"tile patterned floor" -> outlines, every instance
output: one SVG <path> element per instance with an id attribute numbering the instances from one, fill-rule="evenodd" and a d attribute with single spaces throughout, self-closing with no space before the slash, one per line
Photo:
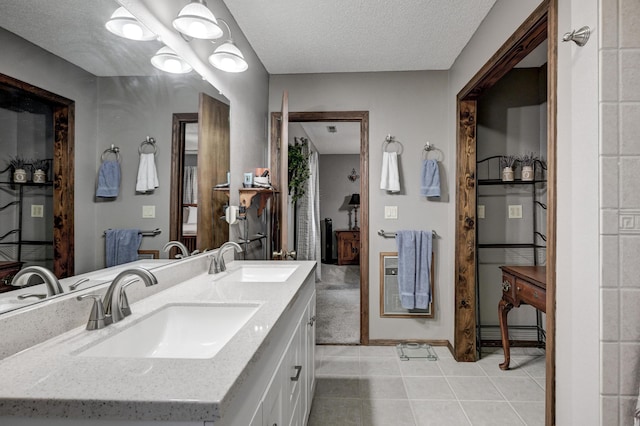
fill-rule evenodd
<path id="1" fill-rule="evenodd" d="M 542 349 L 512 348 L 511 370 L 503 371 L 497 368 L 503 357 L 501 348 L 488 350 L 480 361 L 473 363 L 457 363 L 447 348 L 433 347 L 440 358 L 436 361 L 418 360 L 400 361 L 393 346 L 317 346 L 317 386 L 308 426 L 379 426 L 475 425 L 507 426 L 526 425 L 531 426 L 544 425 L 544 397 L 545 357 Z"/>

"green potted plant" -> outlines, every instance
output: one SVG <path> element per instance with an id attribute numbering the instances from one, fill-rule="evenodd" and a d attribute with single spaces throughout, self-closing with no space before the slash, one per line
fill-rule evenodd
<path id="1" fill-rule="evenodd" d="M 534 168 L 535 162 L 539 160 L 538 155 L 537 157 L 532 151 L 531 153 L 522 155 L 519 160 L 521 164 L 522 168 L 522 181 L 533 181 L 535 178 L 535 173 Z"/>
<path id="2" fill-rule="evenodd" d="M 10 158 L 9 162 L 13 169 L 13 181 L 17 183 L 26 183 L 27 179 L 27 174 L 25 168 L 26 162 L 24 158 L 18 155 L 14 157 Z"/>
<path id="3" fill-rule="evenodd" d="M 49 166 L 49 162 L 46 160 L 40 160 L 40 159 L 32 161 L 33 175 L 33 183 L 45 183 L 47 180 L 47 173 Z"/>
<path id="4" fill-rule="evenodd" d="M 305 184 L 310 175 L 308 156 L 310 155 L 304 153 L 303 149 L 307 141 L 305 138 L 294 138 L 294 144 L 288 146 L 288 161 L 289 183 L 288 187 L 289 193 L 292 197 L 292 203 L 294 203 L 305 194 L 304 184 Z"/>
<path id="5" fill-rule="evenodd" d="M 515 165 L 518 160 L 517 156 L 511 155 L 506 156 L 502 156 L 500 159 L 500 163 L 502 170 L 502 181 L 514 181 L 514 171 Z"/>

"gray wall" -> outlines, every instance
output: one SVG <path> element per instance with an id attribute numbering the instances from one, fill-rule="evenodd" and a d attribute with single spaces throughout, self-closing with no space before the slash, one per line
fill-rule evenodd
<path id="1" fill-rule="evenodd" d="M 320 200 L 320 219 L 332 218 L 332 223 L 333 231 L 350 229 L 349 225 L 353 226 L 355 221 L 354 214 L 351 207 L 348 204 L 352 194 L 360 192 L 360 178 L 354 182 L 350 181 L 347 177 L 354 168 L 359 172 L 359 166 L 360 156 L 355 154 L 341 155 L 330 154 L 319 156 L 320 182 L 319 181 Z M 333 244 L 333 259 L 337 259 L 335 232 L 332 236 Z M 358 209 L 358 217 L 360 215 L 361 209 Z M 361 224 L 360 216 L 357 224 Z"/>
<path id="2" fill-rule="evenodd" d="M 443 188 L 444 195 L 440 201 L 431 201 L 419 196 L 419 183 L 420 159 L 424 145 L 428 141 L 445 152 L 440 172 L 446 177 L 453 173 L 451 158 L 446 155 L 450 129 L 444 125 L 450 118 L 445 107 L 450 101 L 447 97 L 448 73 L 444 71 L 396 72 L 333 74 L 272 75 L 270 81 L 269 111 L 279 111 L 283 90 L 289 90 L 289 111 L 326 111 L 365 110 L 370 112 L 369 138 L 370 142 L 369 154 L 370 174 L 360 178 L 370 184 L 370 205 L 361 207 L 369 209 L 370 227 L 369 240 L 370 256 L 369 281 L 370 339 L 392 339 L 413 338 L 453 340 L 453 294 L 451 270 L 445 260 L 448 251 L 452 249 L 453 235 L 445 230 L 452 210 L 450 202 L 453 198 L 448 185 Z M 434 229 L 444 237 L 436 242 L 435 318 L 427 320 L 407 319 L 382 319 L 379 315 L 379 252 L 396 251 L 395 241 L 381 238 L 376 233 L 381 227 L 391 232 L 400 229 Z M 390 132 L 404 145 L 400 168 L 402 191 L 398 194 L 389 194 L 379 189 L 383 141 Z M 396 205 L 399 211 L 397 220 L 384 220 L 384 205 Z"/>

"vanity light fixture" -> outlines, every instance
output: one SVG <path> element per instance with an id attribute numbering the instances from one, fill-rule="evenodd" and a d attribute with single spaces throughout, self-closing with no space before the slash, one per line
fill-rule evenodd
<path id="1" fill-rule="evenodd" d="M 150 59 L 153 66 L 163 71 L 176 74 L 183 74 L 191 71 L 192 67 L 178 55 L 175 51 L 165 45 Z"/>
<path id="2" fill-rule="evenodd" d="M 193 38 L 202 39 L 217 39 L 223 36 L 223 31 L 220 27 L 214 15 L 206 5 L 205 0 L 194 0 L 181 9 L 177 17 L 173 21 L 174 28 L 181 33 Z"/>
<path id="3" fill-rule="evenodd" d="M 114 12 L 109 20 L 105 25 L 110 32 L 118 36 L 129 39 L 139 41 L 147 41 L 157 39 L 156 35 L 147 28 L 141 23 L 127 10 L 123 7 L 119 7 Z"/>
<path id="4" fill-rule="evenodd" d="M 209 62 L 215 67 L 223 71 L 237 73 L 246 71 L 248 69 L 248 65 L 242 53 L 235 44 L 232 39 L 230 29 L 227 23 L 221 19 L 219 21 L 225 25 L 229 34 L 229 37 L 227 41 L 215 49 L 213 53 L 209 58 Z"/>

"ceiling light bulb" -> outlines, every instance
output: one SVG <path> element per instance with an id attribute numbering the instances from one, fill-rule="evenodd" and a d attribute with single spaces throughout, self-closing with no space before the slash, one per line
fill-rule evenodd
<path id="1" fill-rule="evenodd" d="M 105 26 L 109 31 L 117 36 L 138 41 L 147 41 L 156 39 L 156 35 L 139 22 L 130 12 L 123 7 L 118 7 L 114 12 Z"/>
<path id="2" fill-rule="evenodd" d="M 232 41 L 229 40 L 217 48 L 209 58 L 209 62 L 215 67 L 226 72 L 242 72 L 248 70 L 248 65 L 242 53 Z"/>
<path id="3" fill-rule="evenodd" d="M 122 30 L 125 37 L 134 40 L 139 40 L 143 37 L 143 32 L 142 28 L 138 25 L 133 23 L 127 23 L 123 25 Z"/>
<path id="4" fill-rule="evenodd" d="M 184 34 L 194 38 L 203 39 L 217 39 L 223 36 L 223 31 L 219 26 L 215 17 L 205 4 L 196 0 L 186 6 L 179 12 L 178 17 L 173 20 L 173 25 L 175 29 Z"/>
<path id="5" fill-rule="evenodd" d="M 178 55 L 175 51 L 165 45 L 150 59 L 153 66 L 163 71 L 171 73 L 182 74 L 190 72 L 193 68 Z"/>

